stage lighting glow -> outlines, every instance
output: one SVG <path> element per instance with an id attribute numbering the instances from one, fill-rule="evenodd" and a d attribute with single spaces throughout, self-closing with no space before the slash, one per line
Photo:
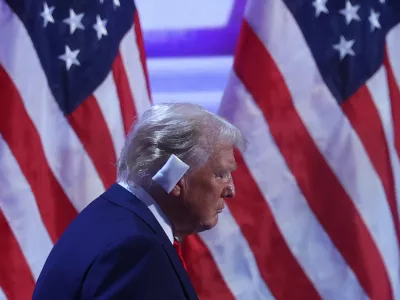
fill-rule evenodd
<path id="1" fill-rule="evenodd" d="M 170 30 L 208 28 L 217 28 L 226 25 L 229 19 L 234 4 L 234 0 L 170 0 L 166 1 L 162 0 L 135 0 L 140 12 L 142 25 L 145 30 Z"/>

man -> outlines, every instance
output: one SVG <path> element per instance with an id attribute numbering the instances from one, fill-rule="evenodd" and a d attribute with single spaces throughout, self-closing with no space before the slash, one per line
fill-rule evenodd
<path id="1" fill-rule="evenodd" d="M 198 299 L 177 252 L 178 244 L 176 238 L 210 229 L 217 224 L 219 213 L 224 209 L 224 199 L 235 196 L 231 173 L 236 167 L 233 152 L 234 148 L 243 149 L 243 137 L 238 129 L 226 121 L 195 105 L 187 104 L 162 104 L 149 108 L 136 123 L 128 137 L 118 163 L 118 182 L 84 209 L 66 230 L 52 250 L 38 279 L 32 299 Z"/>

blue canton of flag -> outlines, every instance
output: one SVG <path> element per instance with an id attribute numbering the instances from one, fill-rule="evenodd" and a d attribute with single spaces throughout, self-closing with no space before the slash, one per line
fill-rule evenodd
<path id="1" fill-rule="evenodd" d="M 31 38 L 40 60 L 42 66 L 46 74 L 50 89 L 64 114 L 68 115 L 93 93 L 110 71 L 113 61 L 117 54 L 121 39 L 131 27 L 135 9 L 134 2 L 130 0 L 120 1 L 121 0 L 59 1 L 54 0 L 46 1 L 17 1 L 7 0 L 7 2 L 24 24 Z"/>
<path id="2" fill-rule="evenodd" d="M 284 0 L 288 7 L 297 21 L 314 56 L 325 82 L 339 103 L 343 102 L 358 90 L 378 69 L 382 64 L 384 56 L 386 34 L 400 21 L 400 2 L 396 0 L 371 0 L 365 1 L 345 0 L 313 0 L 312 5 L 308 1 Z"/>

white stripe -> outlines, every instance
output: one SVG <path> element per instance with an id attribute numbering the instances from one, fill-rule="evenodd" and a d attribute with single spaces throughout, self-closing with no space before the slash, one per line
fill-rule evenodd
<path id="1" fill-rule="evenodd" d="M 121 109 L 118 95 L 115 82 L 113 78 L 112 72 L 110 72 L 103 82 L 96 90 L 94 94 L 101 111 L 106 122 L 107 127 L 111 135 L 111 136 L 116 154 L 118 158 L 124 144 L 125 140 L 124 126 L 122 119 Z"/>
<path id="2" fill-rule="evenodd" d="M 130 89 L 133 95 L 135 105 L 137 114 L 140 116 L 145 110 L 151 106 L 150 98 L 148 93 L 145 74 L 143 68 L 140 58 L 140 54 L 136 40 L 136 35 L 134 25 L 127 33 L 124 37 L 121 42 L 120 48 L 122 60 L 126 71 L 129 83 Z"/>
<path id="3" fill-rule="evenodd" d="M 354 274 L 319 223 L 305 199 L 272 136 L 268 125 L 264 118 L 263 114 L 238 78 L 233 74 L 221 104 L 221 115 L 231 121 L 242 131 L 248 142 L 248 147 L 243 154 L 246 163 L 274 216 L 277 224 L 289 248 L 323 299 L 366 299 L 365 294 Z"/>
<path id="4" fill-rule="evenodd" d="M 388 59 L 392 69 L 394 77 L 395 82 L 397 83 L 397 86 L 400 90 L 400 54 L 399 56 L 400 50 L 400 23 L 390 31 L 387 36 L 387 45 Z M 396 165 L 398 163 L 399 159 L 398 155 L 391 154 L 393 159 L 392 163 L 395 164 L 394 168 L 394 173 L 396 181 L 396 187 L 397 203 L 399 211 L 399 219 L 400 217 L 400 187 L 397 182 L 398 182 L 399 173 Z M 392 122 L 392 127 L 393 125 L 393 119 Z"/>
<path id="5" fill-rule="evenodd" d="M 390 156 L 390 161 L 395 185 L 397 204 L 397 216 L 399 219 L 400 213 L 400 201 L 399 203 L 400 195 L 400 162 L 395 147 L 394 141 L 393 118 L 392 120 L 391 106 L 390 93 L 388 88 L 387 75 L 385 68 L 382 66 L 367 83 L 368 89 L 369 89 L 374 103 L 378 111 L 385 134 Z M 399 284 L 396 285 L 396 295 L 400 295 L 400 279 L 397 270 L 400 270 L 400 261 L 397 259 L 397 265 L 393 265 L 390 271 L 394 273 L 392 276 L 397 278 Z"/>
<path id="6" fill-rule="evenodd" d="M 393 71 L 398 87 L 400 87 L 400 54 L 399 56 L 400 50 L 400 24 L 399 24 L 393 28 L 388 34 L 386 39 L 387 43 L 388 57 L 393 70 Z"/>
<path id="7" fill-rule="evenodd" d="M 8 6 L 4 5 L 0 18 L 1 25 L 0 30 L 0 41 L 13 41 L 12 43 L 0 44 L 0 62 L 13 81 L 20 94 L 26 109 L 40 136 L 46 157 L 52 171 L 76 209 L 81 210 L 92 200 L 105 190 L 91 160 L 77 136 L 58 106 L 48 86 L 47 81 L 34 47 L 26 30 L 18 17 L 11 12 Z"/>
<path id="8" fill-rule="evenodd" d="M 35 280 L 37 279 L 48 255 L 53 245 L 49 235 L 42 221 L 37 204 L 32 191 L 11 151 L 1 135 L 0 136 L 0 164 L 1 168 L 0 177 L 0 207 L 26 259 Z"/>
<path id="9" fill-rule="evenodd" d="M 7 298 L 1 287 L 0 288 L 0 300 L 7 300 Z"/>
<path id="10" fill-rule="evenodd" d="M 214 229 L 200 233 L 199 235 L 210 251 L 227 285 L 236 299 L 244 300 L 275 299 L 272 295 L 261 276 L 254 256 L 246 240 L 243 236 L 240 228 L 231 214 L 227 206 L 219 216 L 219 220 L 217 225 Z"/>
<path id="11" fill-rule="evenodd" d="M 399 254 L 393 222 L 382 184 L 372 165 L 360 140 L 322 79 L 313 57 L 298 25 L 288 9 L 282 0 L 275 1 L 251 1 L 245 16 L 258 36 L 272 56 L 284 78 L 293 100 L 294 105 L 314 141 L 355 205 L 372 236 L 381 254 L 388 273 L 393 290 L 399 283 L 395 268 L 398 264 Z M 299 69 L 304 74 L 310 74 L 306 76 L 299 76 Z M 400 295 L 396 294 L 395 298 L 400 300 Z"/>

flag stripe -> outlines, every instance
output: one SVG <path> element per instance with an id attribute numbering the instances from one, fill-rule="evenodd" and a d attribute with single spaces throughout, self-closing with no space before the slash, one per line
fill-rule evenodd
<path id="1" fill-rule="evenodd" d="M 369 296 L 381 299 L 391 299 L 391 288 L 386 271 L 379 252 L 368 230 L 351 200 L 319 151 L 304 124 L 292 102 L 291 95 L 279 70 L 271 56 L 249 26 L 245 21 L 242 36 L 247 38 L 240 43 L 246 46 L 246 53 L 237 52 L 234 67 L 235 72 L 252 95 L 264 114 L 269 124 L 271 132 L 287 163 L 316 216 L 355 273 L 358 279 Z M 353 242 L 356 238 L 364 250 L 364 258 L 354 252 Z M 313 170 L 319 170 L 317 177 Z M 342 217 L 338 223 L 338 216 Z M 324 198 L 324 202 L 319 201 Z"/>
<path id="2" fill-rule="evenodd" d="M 394 159 L 398 162 L 400 154 L 400 54 L 400 24 L 391 30 L 388 34 L 386 39 L 387 43 L 385 50 L 384 60 L 384 64 L 386 71 L 389 88 L 390 97 L 392 114 L 392 118 L 394 134 L 394 140 L 395 148 L 397 152 L 397 158 Z M 398 217 L 400 218 L 400 188 L 397 188 L 397 203 L 399 211 Z M 396 177 L 396 170 L 394 170 Z"/>
<path id="3" fill-rule="evenodd" d="M 52 241 L 40 215 L 39 209 L 35 198 L 31 188 L 10 149 L 0 134 L 0 152 L 1 150 L 0 162 L 2 169 L 0 176 L 0 200 L 0 207 L 25 257 L 31 271 L 35 279 L 37 279 L 49 252 L 53 245 Z M 18 201 L 21 205 L 15 205 Z"/>
<path id="4" fill-rule="evenodd" d="M 68 225 L 76 215 L 76 211 L 71 204 L 48 165 L 44 154 L 39 135 L 26 112 L 19 94 L 10 78 L 0 64 L 0 86 L 2 86 L 2 95 L 7 101 L 0 101 L 0 132 L 7 144 L 8 144 L 30 185 L 37 201 L 38 206 L 40 210 L 40 214 L 53 241 L 57 240 Z M 32 154 L 34 154 L 34 159 L 32 159 Z"/>
<path id="5" fill-rule="evenodd" d="M 0 300 L 7 300 L 7 298 L 5 294 L 4 293 L 3 289 L 1 287 L 1 283 L 0 286 Z"/>
<path id="6" fill-rule="evenodd" d="M 400 155 L 400 90 L 395 78 L 389 57 L 387 48 L 386 48 L 384 60 L 384 65 L 386 69 L 387 79 L 389 87 L 390 96 L 391 104 L 391 111 L 393 123 L 394 133 L 395 146 L 397 151 L 397 154 Z M 400 46 L 399 49 L 400 52 Z M 399 67 L 400 69 L 400 64 Z M 400 81 L 399 82 L 400 85 Z"/>
<path id="7" fill-rule="evenodd" d="M 121 42 L 120 46 L 120 50 L 124 67 L 126 71 L 130 89 L 133 95 L 133 98 L 135 102 L 135 106 L 137 114 L 140 115 L 151 105 L 150 98 L 147 89 L 143 88 L 147 85 L 146 77 L 145 76 L 140 58 L 140 55 L 138 47 L 136 43 L 136 36 L 135 29 L 131 28 L 124 37 Z"/>
<path id="8" fill-rule="evenodd" d="M 397 217 L 397 207 L 394 180 L 391 165 L 391 160 L 388 145 L 383 126 L 381 121 L 387 119 L 390 115 L 390 110 L 388 115 L 380 117 L 370 93 L 366 86 L 362 86 L 352 97 L 342 104 L 342 108 L 347 117 L 360 138 L 366 150 L 373 165 L 383 184 L 386 196 L 392 215 L 398 241 L 400 244 L 400 233 L 399 220 Z M 382 89 L 385 85 L 378 87 Z"/>
<path id="9" fill-rule="evenodd" d="M 112 185 L 115 182 L 116 170 L 115 164 L 116 156 L 111 136 L 102 113 L 95 97 L 91 95 L 67 117 L 71 126 L 75 131 L 87 152 L 92 160 L 97 171 L 106 189 Z"/>
<path id="10" fill-rule="evenodd" d="M 393 131 L 393 145 L 394 149 L 391 155 L 393 167 L 393 171 L 395 179 L 395 183 L 396 190 L 398 214 L 397 217 L 400 218 L 400 170 L 398 170 L 400 163 L 399 159 L 400 151 L 400 90 L 395 80 L 390 62 L 389 62 L 387 53 L 386 51 L 384 62 L 386 73 L 389 92 L 389 98 L 391 109 L 391 115 Z"/>
<path id="11" fill-rule="evenodd" d="M 244 161 L 241 155 L 237 155 L 237 159 L 238 168 L 233 177 L 236 181 L 240 180 L 242 185 L 240 190 L 237 190 L 236 199 L 229 203 L 229 207 L 248 242 L 251 249 L 255 257 L 262 276 L 276 299 L 293 299 L 300 294 L 307 299 L 320 299 L 319 294 L 298 263 L 285 242 L 273 216 L 270 209 L 266 204 L 260 191 L 246 166 Z M 247 199 L 252 199 L 251 204 Z M 287 284 L 291 287 L 289 290 Z M 246 210 L 242 209 L 246 206 Z M 256 232 L 254 228 L 258 229 Z"/>
<path id="12" fill-rule="evenodd" d="M 400 163 L 399 158 L 395 149 L 394 138 L 394 131 L 391 110 L 391 101 L 385 66 L 382 66 L 367 83 L 368 88 L 370 92 L 376 108 L 379 114 L 383 127 L 388 146 L 389 155 L 390 155 L 389 161 L 391 164 L 391 168 L 397 192 L 397 197 L 399 197 L 400 189 Z M 400 298 L 400 274 L 398 270 L 400 270 L 399 247 L 399 243 L 392 253 L 394 259 L 386 266 L 394 283 L 393 287 L 396 300 Z M 392 204 L 393 223 L 391 227 L 396 226 L 395 228 L 399 233 L 399 202 L 395 195 Z M 389 236 L 390 238 L 386 240 L 386 244 L 385 247 L 389 249 L 393 249 L 392 245 L 394 241 L 394 236 Z"/>
<path id="13" fill-rule="evenodd" d="M 6 4 L 3 8 L 4 13 L 9 13 L 8 19 L 0 28 L 0 40 L 13 40 L 12 44 L 0 44 L 0 63 L 4 68 L 11 78 L 23 101 L 26 110 L 40 136 L 41 142 L 50 168 L 75 208 L 79 212 L 92 200 L 104 191 L 104 187 L 96 171 L 90 158 L 78 138 L 61 111 L 50 91 L 47 80 L 35 51 L 35 49 L 25 28 L 17 16 L 12 13 Z"/>
<path id="14" fill-rule="evenodd" d="M 0 209 L 0 230 L 1 234 L 0 245 L 0 265 L 2 266 L 2 270 L 0 273 L 0 285 L 8 299 L 11 300 L 30 299 L 33 291 L 35 282 L 23 255 L 3 214 Z"/>
<path id="15" fill-rule="evenodd" d="M 119 100 L 120 110 L 122 114 L 122 117 L 125 135 L 127 135 L 131 126 L 135 116 L 137 116 L 136 110 L 134 104 L 134 100 L 130 89 L 128 80 L 127 76 L 122 60 L 121 53 L 119 52 L 115 59 L 112 69 L 113 77 L 117 87 L 117 91 Z M 117 152 L 119 155 L 120 151 Z"/>
<path id="16" fill-rule="evenodd" d="M 182 250 L 184 257 L 186 263 L 187 261 L 187 269 L 196 290 L 201 299 L 219 299 L 224 300 L 235 299 L 227 286 L 210 253 L 205 245 L 198 235 L 191 235 L 183 240 L 182 245 Z"/>
<path id="17" fill-rule="evenodd" d="M 125 133 L 124 126 L 122 118 L 122 113 L 116 83 L 114 80 L 113 74 L 110 72 L 100 86 L 96 90 L 94 93 L 94 96 L 98 104 L 105 121 L 106 126 L 112 140 L 113 148 L 116 154 L 119 154 L 125 142 Z"/>
<path id="18" fill-rule="evenodd" d="M 243 235 L 242 229 L 236 221 L 230 211 L 228 205 L 220 215 L 217 226 L 211 231 L 200 232 L 200 236 L 212 255 L 220 271 L 235 299 L 259 299 L 264 297 L 266 299 L 274 299 L 268 287 L 262 278 L 254 255 L 248 242 Z M 229 247 L 225 246 L 229 240 Z"/>
<path id="19" fill-rule="evenodd" d="M 149 77 L 146 63 L 146 59 L 144 41 L 142 34 L 142 33 L 139 14 L 137 10 L 136 9 L 134 16 L 134 23 L 136 40 L 136 44 L 138 48 L 139 51 L 142 68 L 146 81 L 146 85 L 149 98 L 151 101 L 151 91 L 149 81 Z"/>
<path id="20" fill-rule="evenodd" d="M 395 83 L 396 81 L 399 88 L 400 84 L 400 58 L 399 54 L 400 48 L 400 24 L 399 24 L 391 30 L 388 34 L 386 38 L 387 44 L 386 50 L 387 52 L 387 58 L 392 68 L 394 77 L 395 79 Z"/>
<path id="21" fill-rule="evenodd" d="M 304 197 L 271 135 L 270 130 L 261 110 L 257 106 L 251 96 L 233 73 L 230 79 L 229 84 L 230 88 L 224 95 L 221 105 L 220 114 L 235 124 L 243 132 L 249 144 L 243 155 L 249 170 L 269 207 L 283 236 L 291 251 L 320 294 L 324 298 L 340 298 L 344 293 L 353 299 L 360 299 L 367 298 L 354 274 L 319 223 Z M 246 202 L 242 207 L 251 207 L 247 200 L 254 197 L 243 196 Z M 237 190 L 247 188 L 248 184 L 236 181 L 240 183 Z M 240 195 L 236 196 L 235 202 L 240 200 Z M 312 245 L 312 254 L 310 256 L 310 245 Z M 267 233 L 268 241 L 271 235 Z M 323 244 L 323 247 L 313 246 Z M 287 263 L 282 263 L 281 268 Z M 229 107 L 235 107 L 234 111 Z"/>
<path id="22" fill-rule="evenodd" d="M 394 222 L 398 228 L 399 227 L 400 205 L 399 198 L 400 200 L 400 161 L 396 150 L 395 141 L 395 125 L 393 119 L 393 114 L 392 103 L 396 100 L 395 96 L 392 100 L 391 95 L 392 95 L 390 86 L 391 86 L 388 73 L 387 68 L 383 65 L 378 71 L 367 83 L 368 88 L 370 92 L 376 108 L 379 114 L 386 138 L 390 156 L 390 160 L 393 177 L 394 178 L 395 194 L 397 192 L 393 210 L 393 216 Z M 400 97 L 398 99 L 400 102 Z"/>

